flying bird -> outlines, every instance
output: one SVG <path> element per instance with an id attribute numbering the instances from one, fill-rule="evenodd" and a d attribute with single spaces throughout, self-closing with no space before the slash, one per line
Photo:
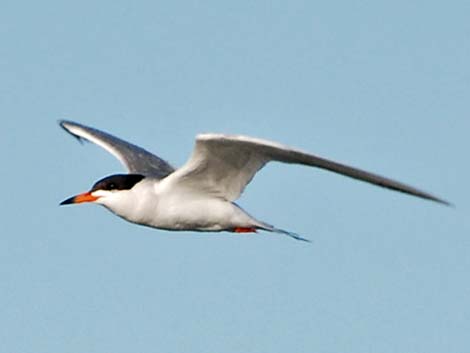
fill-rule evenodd
<path id="1" fill-rule="evenodd" d="M 75 204 L 88 202 L 102 205 L 125 220 L 138 224 L 166 230 L 213 232 L 226 231 L 240 233 L 256 232 L 260 230 L 283 234 L 298 240 L 309 241 L 293 232 L 287 231 L 256 219 L 235 203 L 254 176 L 266 163 L 273 161 L 294 164 L 300 164 L 324 169 L 386 188 L 447 205 L 450 203 L 428 193 L 394 180 L 323 158 L 274 142 L 246 136 L 208 133 L 197 135 L 194 149 L 190 158 L 181 168 L 175 169 L 167 162 L 142 148 L 100 130 L 70 121 L 63 120 L 58 123 L 62 128 L 81 141 L 86 140 L 96 144 L 115 156 L 127 168 L 128 173 L 108 176 L 96 182 L 90 190 L 64 200 L 60 205 Z"/>

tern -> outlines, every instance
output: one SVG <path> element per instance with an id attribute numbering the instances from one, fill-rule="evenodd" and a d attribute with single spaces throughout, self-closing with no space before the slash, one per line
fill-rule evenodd
<path id="1" fill-rule="evenodd" d="M 96 182 L 90 190 L 64 200 L 60 205 L 87 203 L 100 204 L 115 214 L 130 222 L 165 230 L 215 232 L 226 231 L 240 233 L 256 232 L 260 230 L 283 234 L 298 240 L 309 241 L 295 233 L 278 228 L 256 219 L 235 203 L 254 176 L 263 166 L 272 161 L 294 164 L 300 164 L 323 169 L 383 187 L 425 199 L 448 205 L 447 201 L 415 188 L 391 179 L 314 155 L 274 142 L 246 136 L 209 133 L 199 134 L 196 138 L 195 147 L 189 160 L 180 169 L 175 169 L 167 162 L 142 148 L 100 130 L 71 121 L 62 120 L 58 122 L 61 127 L 80 141 L 87 140 L 103 148 L 117 158 L 127 168 L 128 173 L 108 176 Z"/>

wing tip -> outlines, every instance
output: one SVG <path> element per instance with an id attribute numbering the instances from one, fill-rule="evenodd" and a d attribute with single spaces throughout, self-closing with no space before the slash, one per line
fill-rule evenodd
<path id="1" fill-rule="evenodd" d="M 78 125 L 78 124 L 72 121 L 64 119 L 60 119 L 56 121 L 62 128 L 68 131 L 69 127 L 66 125 Z"/>
<path id="2" fill-rule="evenodd" d="M 392 190 L 400 192 L 419 198 L 434 202 L 448 207 L 455 208 L 454 204 L 444 199 L 438 197 L 434 195 L 417 189 L 411 190 L 406 190 L 402 189 L 392 188 Z"/>
<path id="3" fill-rule="evenodd" d="M 61 119 L 57 121 L 57 122 L 61 128 L 78 140 L 79 142 L 83 144 L 83 142 L 86 140 L 80 136 L 72 131 L 72 128 L 75 127 L 80 127 L 80 124 L 74 122 L 69 120 Z"/>
<path id="4" fill-rule="evenodd" d="M 431 196 L 433 197 L 429 198 L 430 200 L 438 203 L 445 206 L 452 208 L 456 208 L 455 204 L 452 203 L 446 200 L 438 198 L 434 196 Z"/>

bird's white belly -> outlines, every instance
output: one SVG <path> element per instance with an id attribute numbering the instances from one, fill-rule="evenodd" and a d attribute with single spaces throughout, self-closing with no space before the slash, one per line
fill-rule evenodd
<path id="1" fill-rule="evenodd" d="M 136 222 L 153 227 L 172 230 L 189 230 L 212 231 L 229 230 L 238 227 L 251 227 L 258 223 L 241 209 L 230 202 L 221 199 L 198 197 L 184 197 L 170 196 L 159 198 L 157 203 L 151 207 L 145 207 L 146 212 L 139 212 L 141 218 Z"/>

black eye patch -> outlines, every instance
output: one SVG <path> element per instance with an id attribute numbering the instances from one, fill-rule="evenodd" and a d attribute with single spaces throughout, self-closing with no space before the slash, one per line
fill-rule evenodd
<path id="1" fill-rule="evenodd" d="M 119 174 L 115 175 L 112 175 L 104 178 L 95 183 L 90 191 L 103 190 L 109 190 L 107 191 L 116 190 L 129 190 L 136 184 L 146 177 L 142 175 L 136 174 Z"/>

